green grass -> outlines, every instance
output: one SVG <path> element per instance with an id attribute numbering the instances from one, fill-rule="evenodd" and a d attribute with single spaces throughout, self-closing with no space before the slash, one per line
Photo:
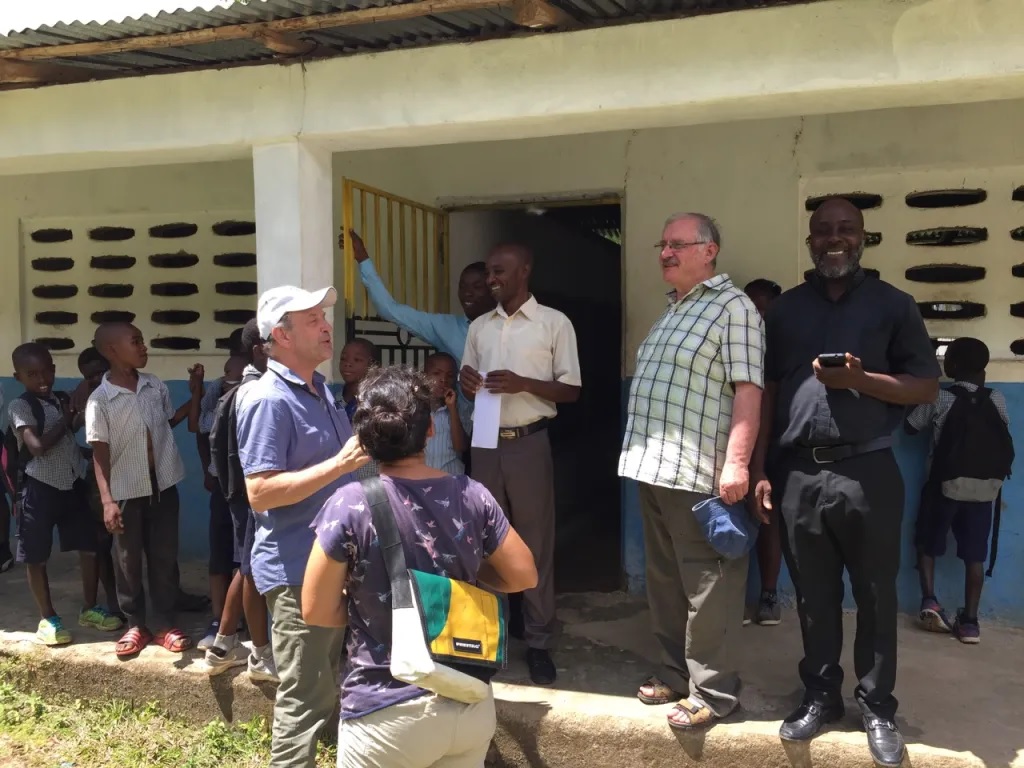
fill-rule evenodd
<path id="1" fill-rule="evenodd" d="M 211 722 L 204 727 L 195 727 L 170 717 L 155 702 L 139 707 L 117 699 L 103 703 L 84 702 L 80 700 L 44 698 L 11 680 L 0 664 L 0 768 L 138 768 L 142 766 L 173 766 L 177 768 L 252 768 L 269 764 L 270 728 L 263 717 L 233 727 L 221 721 Z M 325 768 L 336 765 L 335 747 L 321 744 L 317 764 Z"/>

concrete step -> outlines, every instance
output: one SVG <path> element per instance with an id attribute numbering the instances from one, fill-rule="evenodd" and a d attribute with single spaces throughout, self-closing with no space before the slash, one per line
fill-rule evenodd
<path id="1" fill-rule="evenodd" d="M 560 617 L 564 625 L 555 654 L 560 676 L 555 688 L 530 687 L 520 645 L 514 643 L 512 664 L 495 685 L 499 724 L 493 763 L 502 766 L 541 768 L 702 764 L 717 767 L 869 768 L 872 764 L 850 700 L 848 718 L 806 745 L 783 744 L 778 737 L 779 720 L 801 700 L 796 665 L 800 655 L 799 629 L 790 610 L 779 627 L 737 627 L 743 679 L 742 713 L 703 733 L 681 736 L 668 729 L 665 718 L 671 706 L 645 707 L 635 697 L 635 689 L 653 671 L 656 655 L 644 604 L 621 594 L 564 596 L 560 600 Z M 1024 768 L 1024 745 L 1020 723 L 1024 721 L 1024 631 L 985 626 L 982 646 L 966 647 L 949 637 L 919 632 L 908 623 L 901 635 L 900 726 L 909 744 L 909 763 L 916 768 Z M 151 646 L 137 659 L 122 663 L 113 655 L 113 636 L 74 627 L 77 643 L 62 649 L 44 649 L 32 641 L 35 619 L 22 572 L 0 575 L 0 604 L 5 605 L 5 625 L 0 628 L 0 656 L 15 658 L 14 673 L 38 690 L 97 700 L 123 699 L 142 704 L 155 700 L 173 715 L 201 725 L 217 718 L 238 722 L 272 712 L 274 686 L 250 683 L 244 671 L 209 678 L 198 652 L 176 655 Z M 53 591 L 58 606 L 77 606 L 74 569 L 54 577 Z M 194 591 L 202 585 L 195 569 L 183 568 L 184 582 Z M 189 629 L 197 638 L 204 625 L 204 617 L 195 617 Z M 853 616 L 845 617 L 852 646 Z"/>

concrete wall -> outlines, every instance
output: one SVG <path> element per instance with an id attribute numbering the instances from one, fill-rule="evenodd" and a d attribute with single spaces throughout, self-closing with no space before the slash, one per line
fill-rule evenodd
<path id="1" fill-rule="evenodd" d="M 624 193 L 624 282 L 626 313 L 625 376 L 631 373 L 636 348 L 659 311 L 663 291 L 651 248 L 667 215 L 678 209 L 704 210 L 720 219 L 725 239 L 721 265 L 738 283 L 762 275 L 792 286 L 808 263 L 801 249 L 805 216 L 801 203 L 801 184 L 808 180 L 940 168 L 967 177 L 973 169 L 1024 165 L 1024 149 L 1015 132 L 1024 119 L 1024 101 L 1008 101 L 956 106 L 905 109 L 500 142 L 344 153 L 335 157 L 336 184 L 344 174 L 427 203 L 444 204 L 615 193 Z M 14 269 L 20 218 L 150 210 L 236 209 L 252 203 L 251 167 L 244 162 L 4 178 L 0 190 L 0 252 Z M 1001 567 L 987 589 L 984 601 L 986 613 L 1022 623 L 1024 610 L 1013 575 L 1024 560 L 1024 526 L 1012 511 L 1024 501 L 1024 486 L 1016 478 L 1007 485 Z M 1024 392 L 1019 361 L 993 364 L 989 377 L 1007 395 L 1016 424 L 1024 425 Z M 639 587 L 642 575 L 635 502 L 627 487 L 626 552 L 631 586 Z M 899 453 L 908 475 L 908 513 L 924 456 L 921 442 L 901 441 Z M 14 296 L 0 306 L 0 348 L 8 349 L 20 339 Z M 914 578 L 909 561 L 904 568 L 900 595 L 907 610 L 915 607 Z M 944 595 L 957 595 L 958 565 L 947 561 L 940 578 Z M 868 253 L 867 264 L 887 270 L 886 244 Z M 1024 445 L 1024 426 L 1015 429 L 1019 445 Z M 989 194 L 1009 195 L 1005 188 Z"/>

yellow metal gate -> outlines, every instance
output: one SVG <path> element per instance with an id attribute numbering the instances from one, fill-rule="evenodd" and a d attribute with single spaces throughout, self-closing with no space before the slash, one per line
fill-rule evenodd
<path id="1" fill-rule="evenodd" d="M 448 216 L 444 211 L 347 179 L 343 179 L 343 226 L 346 233 L 353 229 L 361 236 L 379 275 L 395 299 L 404 304 L 432 313 L 445 313 L 449 311 Z M 371 318 L 377 315 L 357 274 L 351 238 L 346 237 L 343 257 L 346 312 L 347 318 Z"/>

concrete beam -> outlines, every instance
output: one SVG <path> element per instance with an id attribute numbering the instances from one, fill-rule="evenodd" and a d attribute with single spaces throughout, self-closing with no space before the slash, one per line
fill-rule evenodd
<path id="1" fill-rule="evenodd" d="M 829 2 L 719 14 L 678 20 L 334 59 L 304 65 L 248 67 L 0 93 L 0 174 L 116 165 L 152 153 L 155 162 L 181 162 L 202 155 L 247 156 L 249 146 L 302 135 L 335 150 L 360 149 L 519 138 L 896 107 L 997 100 L 1024 97 L 1024 61 L 1018 53 L 1024 22 L 1020 0 L 836 0 Z"/>

